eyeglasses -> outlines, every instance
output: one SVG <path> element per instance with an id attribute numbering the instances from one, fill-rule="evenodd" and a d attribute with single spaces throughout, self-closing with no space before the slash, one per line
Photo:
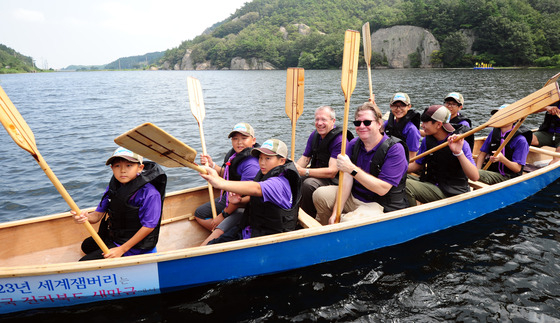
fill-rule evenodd
<path id="1" fill-rule="evenodd" d="M 444 104 L 446 106 L 454 107 L 458 107 L 460 105 L 456 103 L 457 102 L 449 101 L 445 101 Z"/>
<path id="2" fill-rule="evenodd" d="M 365 127 L 370 126 L 373 121 L 374 120 L 367 120 L 359 121 L 361 120 L 356 120 L 354 121 L 353 122 L 354 126 L 359 127 L 362 123 L 362 121 Z"/>
<path id="3" fill-rule="evenodd" d="M 397 105 L 390 105 L 390 107 L 393 111 L 394 110 L 400 109 L 403 110 L 407 108 L 406 104 L 405 106 Z"/>

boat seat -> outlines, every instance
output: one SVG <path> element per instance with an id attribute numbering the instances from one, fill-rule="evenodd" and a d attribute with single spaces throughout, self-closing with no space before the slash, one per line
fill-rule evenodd
<path id="1" fill-rule="evenodd" d="M 298 215 L 298 219 L 302 227 L 307 228 L 317 227 L 321 227 L 322 225 L 315 219 L 310 216 L 301 209 L 300 208 Z"/>
<path id="2" fill-rule="evenodd" d="M 489 185 L 485 183 L 479 181 L 475 181 L 469 180 L 469 184 L 472 189 L 474 190 L 486 187 L 490 186 Z"/>

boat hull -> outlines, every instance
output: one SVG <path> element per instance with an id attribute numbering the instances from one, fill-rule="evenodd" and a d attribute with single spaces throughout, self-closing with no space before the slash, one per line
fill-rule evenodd
<path id="1" fill-rule="evenodd" d="M 286 233 L 215 245 L 162 252 L 156 254 L 77 263 L 9 268 L 0 268 L 0 314 L 49 307 L 61 307 L 84 303 L 157 294 L 205 284 L 258 275 L 276 273 L 344 258 L 404 242 L 475 219 L 483 215 L 523 200 L 549 185 L 560 177 L 560 163 L 537 170 L 516 179 L 479 189 L 466 194 L 399 211 L 384 214 L 381 218 L 356 220 L 328 226 L 318 226 Z"/>

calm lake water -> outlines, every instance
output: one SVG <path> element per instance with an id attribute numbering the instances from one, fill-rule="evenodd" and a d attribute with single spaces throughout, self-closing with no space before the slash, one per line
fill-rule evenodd
<path id="1" fill-rule="evenodd" d="M 343 260 L 280 274 L 206 286 L 175 293 L 103 304 L 91 304 L 64 309 L 22 313 L 6 316 L 4 320 L 69 321 L 97 322 L 106 320 L 124 322 L 197 321 L 297 322 L 318 321 L 467 321 L 471 322 L 534 321 L 560 321 L 560 284 L 558 260 L 560 256 L 560 213 L 558 209 L 559 181 L 534 197 L 466 224 L 406 243 Z M 152 122 L 201 152 L 198 124 L 189 111 L 186 76 L 198 77 L 203 90 L 206 114 L 203 124 L 208 153 L 219 161 L 231 145 L 227 136 L 234 124 L 243 121 L 253 125 L 259 143 L 273 137 L 291 143 L 291 124 L 284 107 L 286 71 L 159 71 L 155 72 L 103 72 L 0 75 L 0 83 L 33 131 L 39 151 L 79 206 L 83 208 L 96 205 L 111 175 L 105 161 L 116 147 L 112 139 L 143 122 Z M 465 97 L 464 113 L 478 125 L 489 119 L 491 110 L 505 103 L 512 103 L 540 88 L 557 70 L 373 70 L 373 88 L 378 105 L 386 113 L 391 94 L 400 91 L 409 93 L 414 108 L 420 112 L 430 104 L 441 104 L 447 92 L 460 91 Z M 0 130 L 0 162 L 5 170 L 0 179 L 0 223 L 66 211 L 68 207 L 33 158 L 14 143 L 4 130 Z M 319 105 L 332 105 L 337 112 L 339 125 L 343 117 L 344 99 L 340 86 L 340 71 L 305 71 L 305 110 L 298 121 L 295 150 L 297 160 L 313 127 L 313 112 Z M 168 191 L 203 185 L 203 181 L 194 170 L 166 168 L 169 178 Z M 367 71 L 361 70 L 351 100 L 351 118 L 356 107 L 368 99 Z M 542 121 L 542 115 L 528 117 L 526 124 L 535 127 Z"/>

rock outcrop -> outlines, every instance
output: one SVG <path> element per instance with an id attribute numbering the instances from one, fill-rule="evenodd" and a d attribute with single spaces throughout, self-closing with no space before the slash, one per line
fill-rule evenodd
<path id="1" fill-rule="evenodd" d="M 410 26 L 396 26 L 388 28 L 380 29 L 372 34 L 372 51 L 386 57 L 389 68 L 401 68 L 412 67 L 410 58 L 416 54 L 420 62 L 419 67 L 432 67 L 430 60 L 430 56 L 434 50 L 440 50 L 440 44 L 430 32 L 420 27 Z"/>
<path id="2" fill-rule="evenodd" d="M 273 65 L 266 61 L 255 58 L 246 59 L 241 57 L 234 57 L 231 62 L 230 69 L 233 70 L 274 70 L 276 69 Z"/>

